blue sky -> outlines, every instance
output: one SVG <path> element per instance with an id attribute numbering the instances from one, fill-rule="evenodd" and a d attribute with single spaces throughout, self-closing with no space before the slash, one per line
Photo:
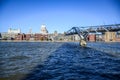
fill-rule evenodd
<path id="1" fill-rule="evenodd" d="M 120 23 L 120 0 L 0 0 L 0 32 L 7 32 L 8 28 L 13 28 L 15 29 L 20 28 L 23 34 L 29 32 L 29 29 L 32 28 L 32 32 L 37 33 L 41 32 L 40 31 L 40 26 L 43 24 L 45 24 L 50 34 L 56 30 L 61 33 L 70 29 L 71 27 L 76 26 L 90 26 L 107 24 L 111 24 Z"/>

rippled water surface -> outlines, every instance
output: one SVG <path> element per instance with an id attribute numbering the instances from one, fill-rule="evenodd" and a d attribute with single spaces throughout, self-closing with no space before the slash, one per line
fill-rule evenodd
<path id="1" fill-rule="evenodd" d="M 109 55 L 109 51 L 107 51 L 108 53 L 103 52 L 102 50 L 97 50 L 99 49 L 103 49 L 104 46 L 104 52 L 106 48 L 106 50 L 110 50 L 114 51 L 114 55 L 115 53 L 119 54 L 120 44 L 120 43 L 88 43 L 89 47 L 85 48 L 79 46 L 79 43 L 69 42 L 70 43 L 58 42 L 51 43 L 49 42 L 4 42 L 0 42 L 0 80 L 2 79 L 3 80 L 84 80 L 82 79 L 89 80 L 120 80 L 120 57 Z M 96 50 L 95 48 L 94 46 L 96 46 Z"/>

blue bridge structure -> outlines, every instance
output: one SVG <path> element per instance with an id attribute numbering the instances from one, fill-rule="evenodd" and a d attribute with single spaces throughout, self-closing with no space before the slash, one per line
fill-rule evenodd
<path id="1" fill-rule="evenodd" d="M 86 46 L 87 42 L 86 44 L 86 39 L 89 33 L 95 33 L 96 34 L 100 32 L 102 33 L 109 32 L 110 33 L 111 32 L 115 32 L 120 31 L 120 24 L 113 24 L 109 25 L 105 25 L 93 26 L 79 27 L 73 27 L 69 30 L 66 32 L 65 31 L 65 36 L 71 35 L 78 34 L 78 35 L 80 38 L 80 45 L 82 46 Z"/>

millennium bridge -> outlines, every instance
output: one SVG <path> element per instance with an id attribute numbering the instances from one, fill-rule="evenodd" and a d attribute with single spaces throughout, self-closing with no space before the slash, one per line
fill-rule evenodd
<path id="1" fill-rule="evenodd" d="M 85 47 L 87 43 L 86 44 L 86 39 L 89 33 L 93 33 L 96 34 L 100 32 L 101 33 L 105 33 L 105 34 L 109 39 L 110 36 L 114 36 L 110 34 L 112 33 L 116 33 L 114 32 L 120 31 L 120 24 L 112 24 L 110 25 L 105 25 L 93 26 L 79 27 L 73 27 L 65 33 L 66 36 L 71 35 L 78 34 L 78 35 L 80 38 L 80 45 L 84 47 Z"/>

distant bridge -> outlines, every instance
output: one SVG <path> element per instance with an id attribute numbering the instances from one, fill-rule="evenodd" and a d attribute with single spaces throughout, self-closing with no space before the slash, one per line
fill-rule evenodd
<path id="1" fill-rule="evenodd" d="M 86 46 L 86 40 L 85 40 L 89 33 L 92 33 L 103 32 L 101 33 L 106 32 L 113 32 L 120 31 L 120 24 L 113 24 L 111 25 L 105 25 L 93 26 L 79 27 L 73 27 L 65 33 L 66 37 L 67 35 L 71 35 L 78 34 L 78 35 L 80 38 L 80 45 L 82 46 Z"/>

